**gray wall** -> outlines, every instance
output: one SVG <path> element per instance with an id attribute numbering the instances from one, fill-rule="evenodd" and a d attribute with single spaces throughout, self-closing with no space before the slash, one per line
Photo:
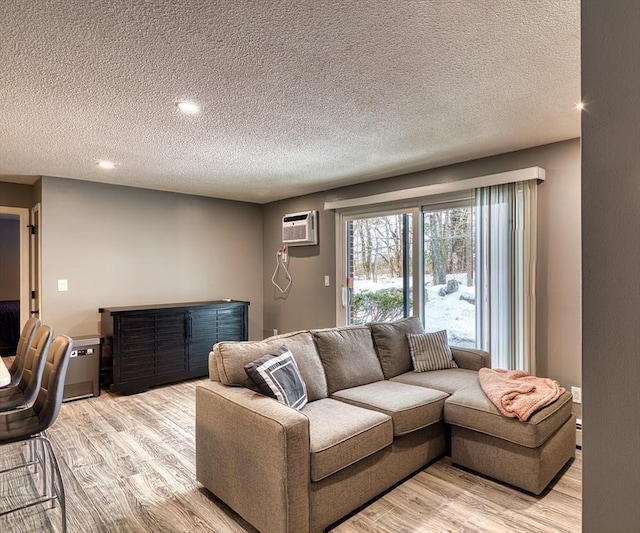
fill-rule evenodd
<path id="1" fill-rule="evenodd" d="M 270 335 L 275 327 L 282 332 L 335 325 L 335 233 L 333 213 L 323 211 L 324 201 L 351 198 L 439 182 L 452 181 L 532 166 L 545 167 L 547 180 L 539 188 L 539 234 L 537 279 L 538 283 L 537 340 L 537 374 L 553 377 L 567 387 L 581 384 L 580 339 L 580 141 L 576 139 L 451 166 L 329 191 L 264 205 L 264 335 Z M 319 246 L 290 248 L 293 285 L 287 298 L 283 298 L 272 285 L 270 279 L 275 266 L 275 254 L 281 244 L 281 218 L 285 213 L 318 208 L 320 216 Z M 323 287 L 324 275 L 331 275 L 331 288 Z"/>
<path id="2" fill-rule="evenodd" d="M 6 216 L 0 215 L 0 300 L 20 300 L 20 221 L 18 216 Z"/>
<path id="3" fill-rule="evenodd" d="M 334 212 L 324 211 L 325 193 L 319 193 L 264 205 L 264 336 L 272 335 L 274 327 L 282 333 L 303 329 L 335 326 L 335 251 Z M 276 265 L 276 253 L 282 244 L 282 218 L 284 214 L 317 209 L 319 218 L 318 246 L 288 247 L 290 258 L 288 267 L 293 279 L 290 291 L 284 296 L 275 288 L 271 281 Z M 330 287 L 324 287 L 324 275 L 330 275 Z"/>
<path id="4" fill-rule="evenodd" d="M 583 309 L 584 439 L 583 472 L 583 531 L 588 532 L 635 532 L 640 531 L 640 365 L 640 65 L 640 2 L 582 1 L 582 97 L 587 106 L 582 118 L 582 131 Z"/>
<path id="5" fill-rule="evenodd" d="M 0 181 L 0 206 L 11 207 L 16 207 L 31 208 L 35 203 L 34 199 L 35 197 L 34 186 L 30 185 L 12 183 Z"/>
<path id="6" fill-rule="evenodd" d="M 263 329 L 262 240 L 262 209 L 260 205 L 72 180 L 43 177 L 41 189 L 42 203 L 43 319 L 59 332 L 74 335 L 99 333 L 99 307 L 199 301 L 226 298 L 249 301 L 250 338 L 261 338 Z M 69 292 L 57 292 L 57 279 L 68 279 Z"/>

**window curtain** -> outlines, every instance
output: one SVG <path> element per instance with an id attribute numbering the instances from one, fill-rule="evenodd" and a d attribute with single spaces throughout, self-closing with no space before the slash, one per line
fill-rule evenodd
<path id="1" fill-rule="evenodd" d="M 478 346 L 490 352 L 493 368 L 524 369 L 535 375 L 535 272 L 536 268 L 537 180 L 525 181 L 476 189 L 476 266 L 478 298 L 476 303 L 483 307 L 477 315 Z"/>

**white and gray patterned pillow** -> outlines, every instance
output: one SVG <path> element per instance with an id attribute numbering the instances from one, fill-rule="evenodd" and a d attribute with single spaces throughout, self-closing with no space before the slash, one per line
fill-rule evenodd
<path id="1" fill-rule="evenodd" d="M 414 372 L 423 372 L 442 369 L 457 368 L 458 366 L 455 362 L 450 348 L 448 344 L 447 330 L 437 331 L 438 332 L 419 334 L 407 334 L 410 352 L 414 368 Z"/>
<path id="2" fill-rule="evenodd" d="M 284 344 L 275 354 L 267 354 L 248 364 L 243 368 L 262 394 L 269 396 L 288 406 L 298 410 L 302 409 L 307 403 L 307 389 L 291 352 Z"/>

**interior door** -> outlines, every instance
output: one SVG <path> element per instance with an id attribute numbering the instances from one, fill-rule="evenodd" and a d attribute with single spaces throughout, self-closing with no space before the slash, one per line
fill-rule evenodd
<path id="1" fill-rule="evenodd" d="M 10 290 L 12 297 L 0 297 L 0 300 L 4 299 L 19 300 L 19 330 L 29 317 L 29 247 L 28 232 L 29 210 L 26 208 L 20 208 L 0 206 L 0 217 L 4 217 L 7 220 L 14 220 L 17 234 L 11 240 L 17 243 L 17 250 L 13 249 L 11 255 L 17 255 L 17 260 L 19 264 L 19 272 L 17 277 L 11 276 L 15 281 L 16 287 Z"/>

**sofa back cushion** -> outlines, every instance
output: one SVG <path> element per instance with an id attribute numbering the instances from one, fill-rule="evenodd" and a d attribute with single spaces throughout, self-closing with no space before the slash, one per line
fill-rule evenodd
<path id="1" fill-rule="evenodd" d="M 372 323 L 370 326 L 376 351 L 379 358 L 385 379 L 390 379 L 399 375 L 413 370 L 413 365 L 408 343 L 407 334 L 419 334 L 424 333 L 424 329 L 420 320 L 418 317 L 410 317 L 405 319 L 389 323 Z"/>
<path id="2" fill-rule="evenodd" d="M 308 400 L 312 401 L 328 397 L 327 381 L 323 367 L 311 334 L 307 331 L 278 335 L 261 341 L 225 342 L 217 343 L 214 347 L 213 354 L 214 364 L 209 366 L 217 370 L 218 378 L 222 384 L 234 386 L 243 386 L 257 391 L 255 384 L 250 380 L 244 368 L 248 364 L 269 353 L 274 353 L 284 345 L 291 351 L 307 389 Z"/>
<path id="3" fill-rule="evenodd" d="M 317 346 L 318 352 L 326 374 L 329 394 L 343 389 L 363 385 L 385 379 L 374 348 L 369 327 L 363 326 L 348 326 L 316 330 L 311 331 Z"/>

